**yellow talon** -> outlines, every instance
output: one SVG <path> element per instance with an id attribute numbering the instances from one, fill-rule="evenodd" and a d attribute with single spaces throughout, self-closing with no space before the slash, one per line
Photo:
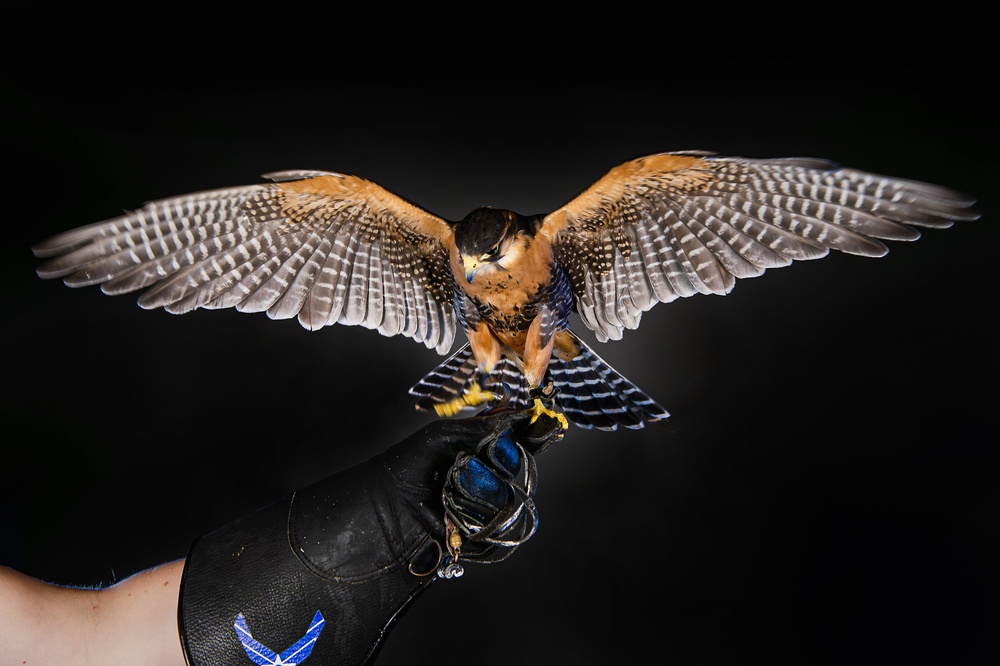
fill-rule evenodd
<path id="1" fill-rule="evenodd" d="M 474 407 L 494 399 L 493 394 L 483 390 L 478 384 L 473 383 L 471 387 L 461 396 L 444 403 L 435 404 L 434 407 L 437 414 L 443 417 L 456 415 L 463 409 L 467 407 Z"/>
<path id="2" fill-rule="evenodd" d="M 549 409 L 543 404 L 542 400 L 536 398 L 532 409 L 533 415 L 530 421 L 533 424 L 542 414 L 559 421 L 563 429 L 568 429 L 568 420 L 562 413 Z"/>

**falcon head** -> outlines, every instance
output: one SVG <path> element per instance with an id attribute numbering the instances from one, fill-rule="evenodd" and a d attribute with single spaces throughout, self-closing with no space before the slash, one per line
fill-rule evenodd
<path id="1" fill-rule="evenodd" d="M 454 237 L 456 246 L 463 264 L 465 276 L 468 283 L 472 283 L 475 274 L 482 272 L 491 272 L 503 267 L 501 262 L 507 255 L 517 236 L 524 228 L 520 216 L 510 211 L 487 207 L 480 207 L 471 212 L 455 226 Z"/>

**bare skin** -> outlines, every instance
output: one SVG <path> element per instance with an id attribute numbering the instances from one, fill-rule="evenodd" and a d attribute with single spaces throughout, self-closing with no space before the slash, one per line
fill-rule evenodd
<path id="1" fill-rule="evenodd" d="M 184 666 L 185 662 L 177 628 L 177 605 L 184 560 L 177 560 L 138 573 L 106 588 L 96 589 L 67 587 L 44 582 L 0 565 L 0 666 Z"/>

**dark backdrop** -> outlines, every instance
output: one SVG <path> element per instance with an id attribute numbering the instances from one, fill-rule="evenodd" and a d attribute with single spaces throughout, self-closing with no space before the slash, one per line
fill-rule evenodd
<path id="1" fill-rule="evenodd" d="M 853 6 L 831 21 L 726 14 L 706 7 L 652 14 L 626 3 L 549 15 L 504 9 L 404 10 L 379 2 L 368 12 L 299 4 L 207 7 L 152 3 L 142 15 L 82 8 L 8 13 L 2 63 L 5 293 L 0 501 L 4 563 L 51 582 L 78 585 L 107 584 L 185 553 L 191 540 L 286 493 L 370 456 L 430 419 L 414 410 L 406 390 L 441 358 L 413 341 L 342 326 L 309 334 L 296 323 L 226 310 L 177 316 L 137 308 L 133 296 L 112 297 L 37 279 L 29 245 L 61 230 L 108 218 L 153 198 L 257 181 L 261 173 L 294 168 L 335 170 L 369 178 L 443 216 L 455 219 L 482 203 L 533 213 L 558 207 L 621 161 L 660 150 L 705 149 L 739 156 L 824 156 L 858 168 L 952 186 L 977 196 L 983 219 L 893 245 L 885 259 L 831 256 L 743 282 L 727 297 L 698 297 L 655 307 L 623 341 L 597 347 L 599 353 L 673 412 L 667 426 L 611 433 L 574 430 L 540 459 L 540 532 L 501 566 L 470 566 L 464 579 L 435 585 L 394 630 L 378 663 L 385 665 L 458 658 L 488 664 L 644 662 L 687 664 L 997 663 L 998 645 L 997 433 L 997 141 L 994 70 L 984 60 L 997 35 L 971 4 L 947 3 L 933 16 L 890 14 Z"/>

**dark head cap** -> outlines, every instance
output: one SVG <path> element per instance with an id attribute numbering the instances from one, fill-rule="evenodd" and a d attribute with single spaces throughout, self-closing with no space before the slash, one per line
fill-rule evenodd
<path id="1" fill-rule="evenodd" d="M 467 255 L 478 256 L 499 245 L 510 229 L 513 214 L 509 211 L 487 207 L 482 207 L 474 210 L 455 226 L 455 242 L 460 252 Z"/>

